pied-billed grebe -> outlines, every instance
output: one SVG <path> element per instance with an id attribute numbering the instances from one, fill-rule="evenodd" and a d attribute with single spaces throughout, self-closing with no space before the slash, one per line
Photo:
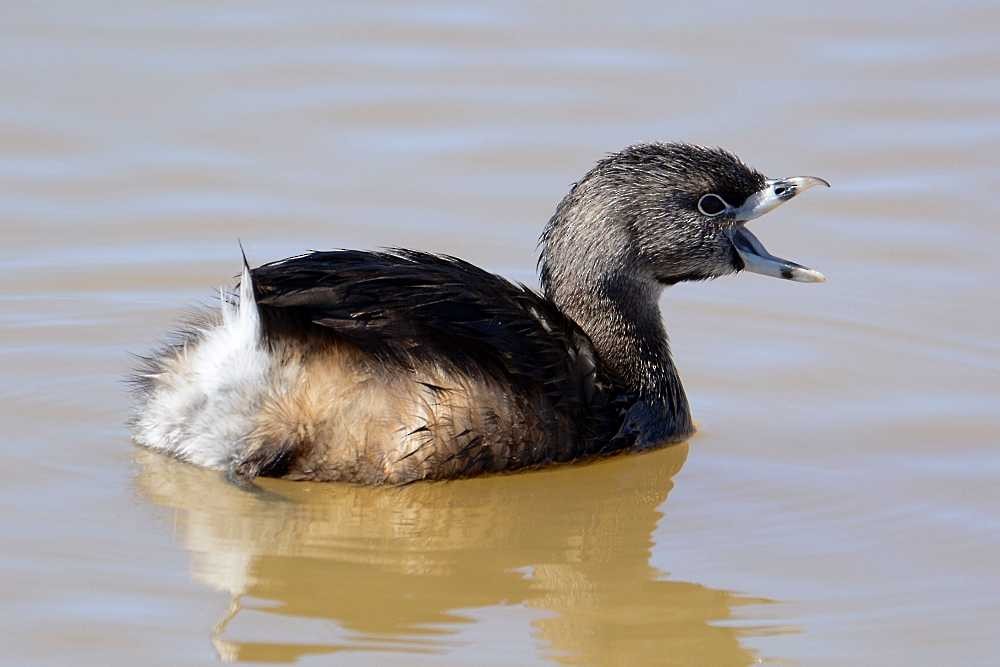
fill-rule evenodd
<path id="1" fill-rule="evenodd" d="M 802 282 L 822 282 L 821 273 L 769 254 L 744 225 L 814 185 L 830 185 L 816 177 L 768 179 L 722 149 L 673 143 L 636 145 L 599 161 L 560 203 L 541 236 L 539 265 L 544 296 L 452 257 L 405 250 L 313 252 L 244 270 L 237 294 L 223 294 L 221 311 L 194 317 L 173 342 L 147 359 L 135 377 L 139 400 L 132 424 L 135 442 L 202 466 L 224 470 L 232 481 L 246 482 L 258 476 L 384 484 L 463 477 L 566 461 L 624 450 L 639 450 L 685 439 L 694 432 L 688 403 L 672 358 L 657 302 L 663 287 L 683 281 L 704 280 L 744 270 Z"/>

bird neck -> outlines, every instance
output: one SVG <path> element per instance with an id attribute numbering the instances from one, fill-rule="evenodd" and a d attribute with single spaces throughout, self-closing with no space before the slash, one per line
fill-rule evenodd
<path id="1" fill-rule="evenodd" d="M 540 260 L 543 290 L 548 298 L 588 334 L 607 374 L 627 392 L 631 393 L 657 413 L 667 429 L 677 433 L 689 431 L 691 426 L 689 407 L 678 372 L 672 358 L 658 303 L 663 287 L 651 278 L 647 279 L 608 255 L 597 252 L 585 262 L 575 261 L 567 263 L 558 251 L 559 244 L 548 243 L 543 235 L 543 248 Z"/>
<path id="2" fill-rule="evenodd" d="M 546 294 L 563 312 L 571 317 L 589 336 L 597 353 L 612 376 L 629 390 L 649 399 L 686 411 L 687 404 L 676 367 L 672 358 L 658 303 L 663 287 L 625 276 L 610 274 L 593 281 L 582 281 L 569 285 L 545 285 Z"/>

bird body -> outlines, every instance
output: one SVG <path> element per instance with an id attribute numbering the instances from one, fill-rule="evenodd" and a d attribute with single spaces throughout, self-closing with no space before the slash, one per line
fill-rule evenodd
<path id="1" fill-rule="evenodd" d="M 148 358 L 139 378 L 142 390 L 149 398 L 134 426 L 136 441 L 204 466 L 225 469 L 245 478 L 267 475 L 299 479 L 396 484 L 415 480 L 459 477 L 569 460 L 596 453 L 597 443 L 609 441 L 611 425 L 592 418 L 595 402 L 609 392 L 597 378 L 594 353 L 586 334 L 541 296 L 455 258 L 400 250 L 391 252 L 321 251 L 244 271 L 238 298 L 223 298 L 221 310 L 193 320 L 172 348 Z"/>
<path id="2" fill-rule="evenodd" d="M 392 484 L 493 473 L 660 445 L 688 438 L 694 430 L 687 401 L 671 357 L 657 302 L 664 285 L 734 272 L 755 261 L 768 270 L 774 258 L 745 238 L 736 206 L 729 221 L 704 213 L 706 191 L 745 204 L 770 183 L 726 152 L 676 143 L 634 146 L 601 162 L 566 196 L 543 233 L 541 265 L 544 296 L 453 257 L 404 250 L 312 252 L 243 271 L 238 293 L 222 294 L 220 310 L 193 316 L 171 343 L 147 358 L 134 377 L 139 399 L 132 425 L 135 442 L 200 465 L 224 470 L 232 481 L 243 483 L 262 475 L 304 480 Z M 711 235 L 694 225 L 714 224 Z"/>

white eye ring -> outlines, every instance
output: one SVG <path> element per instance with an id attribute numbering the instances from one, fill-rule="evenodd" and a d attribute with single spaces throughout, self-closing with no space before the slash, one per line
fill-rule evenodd
<path id="1" fill-rule="evenodd" d="M 720 196 L 713 193 L 709 193 L 700 198 L 697 205 L 699 212 L 708 217 L 714 217 L 725 212 L 731 208 L 727 202 Z M 721 209 L 714 212 L 709 212 L 704 206 L 706 200 L 712 201 L 708 198 L 712 198 L 722 205 Z"/>

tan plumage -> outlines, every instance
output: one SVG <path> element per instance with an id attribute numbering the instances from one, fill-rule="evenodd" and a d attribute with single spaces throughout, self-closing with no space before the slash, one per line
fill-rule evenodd
<path id="1" fill-rule="evenodd" d="M 451 372 L 431 364 L 420 364 L 407 373 L 393 372 L 348 343 L 339 342 L 304 351 L 300 343 L 282 346 L 275 353 L 284 372 L 280 386 L 274 385 L 261 402 L 246 444 L 246 454 L 236 468 L 240 475 L 252 478 L 264 471 L 291 479 L 399 484 L 417 479 L 442 479 L 517 468 L 542 462 L 561 450 L 569 452 L 571 439 L 577 429 L 557 413 L 541 394 L 525 395 L 493 379 Z"/>

